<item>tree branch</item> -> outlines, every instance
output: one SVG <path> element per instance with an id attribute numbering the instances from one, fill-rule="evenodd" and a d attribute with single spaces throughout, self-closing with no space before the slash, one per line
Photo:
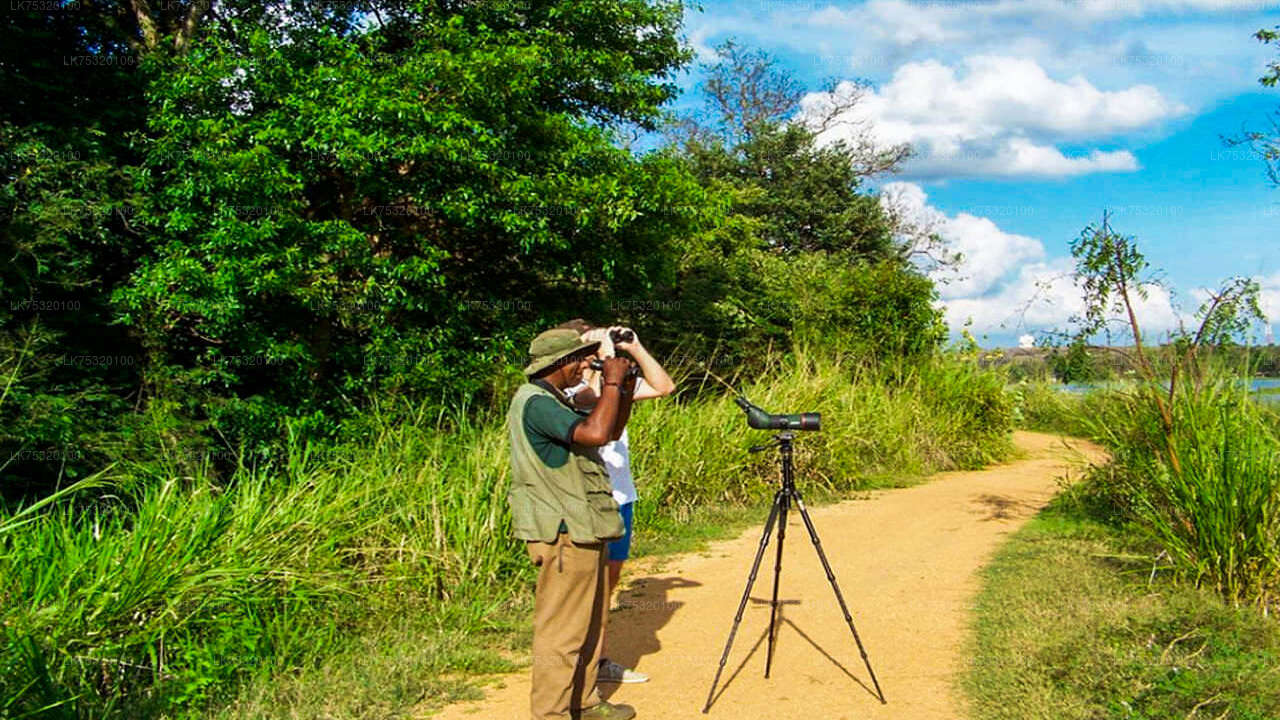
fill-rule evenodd
<path id="1" fill-rule="evenodd" d="M 158 46 L 159 40 L 159 32 L 153 19 L 151 10 L 148 0 L 131 0 L 131 6 L 143 36 L 143 44 L 148 51 L 154 50 Z"/>

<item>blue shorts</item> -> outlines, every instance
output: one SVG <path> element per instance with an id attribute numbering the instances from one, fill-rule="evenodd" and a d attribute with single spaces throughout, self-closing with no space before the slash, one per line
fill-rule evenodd
<path id="1" fill-rule="evenodd" d="M 628 502 L 619 506 L 619 511 L 624 522 L 625 532 L 621 538 L 608 543 L 607 557 L 608 561 L 624 561 L 628 559 L 631 544 L 634 509 L 634 502 Z"/>

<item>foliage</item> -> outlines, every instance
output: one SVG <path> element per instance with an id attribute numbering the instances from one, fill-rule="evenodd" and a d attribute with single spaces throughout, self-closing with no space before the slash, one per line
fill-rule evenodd
<path id="1" fill-rule="evenodd" d="M 1280 185 L 1280 114 L 1275 118 L 1270 118 L 1270 131 L 1246 131 L 1240 136 L 1224 139 L 1228 145 L 1246 145 L 1252 148 L 1257 155 L 1265 163 L 1268 175 L 1273 184 Z M 1265 87 L 1276 88 L 1280 83 L 1280 60 L 1273 60 L 1268 63 L 1266 74 L 1259 78 L 1259 83 Z M 1253 37 L 1266 45 L 1280 40 L 1280 25 L 1273 29 L 1259 29 Z"/>
<path id="2" fill-rule="evenodd" d="M 0 241 L 15 262 L 0 271 L 0 358 L 15 373 L 2 412 L 3 491 L 12 498 L 41 491 L 120 457 L 174 457 L 186 473 L 185 455 L 213 457 L 218 475 L 280 454 L 272 440 L 285 424 L 314 438 L 329 436 L 379 399 L 393 394 L 450 407 L 452 397 L 476 397 L 480 406 L 500 403 L 504 373 L 523 360 L 525 342 L 537 330 L 576 315 L 639 325 L 655 350 L 705 361 L 720 351 L 758 368 L 770 347 L 838 331 L 840 340 L 886 356 L 931 353 L 940 335 L 931 286 L 906 263 L 876 197 L 862 189 L 862 177 L 894 168 L 906 149 L 817 144 L 814 129 L 770 116 L 740 143 L 709 137 L 637 156 L 619 146 L 626 127 L 657 128 L 675 91 L 674 75 L 693 55 L 677 38 L 684 5 L 663 0 L 604 0 L 587 5 L 484 2 L 456 6 L 421 3 L 174 2 L 130 11 L 92 0 L 100 14 L 19 12 L 3 38 L 7 104 L 0 118 L 4 181 L 0 186 Z M 746 89 L 729 71 L 757 56 L 741 52 L 722 72 L 724 92 Z M 54 67 L 43 58 L 58 54 L 85 59 L 85 68 Z M 781 92 L 778 111 L 794 105 L 795 93 Z"/>
<path id="3" fill-rule="evenodd" d="M 654 127 L 675 89 L 669 78 L 691 55 L 676 39 L 682 5 L 634 0 L 594 3 L 589 13 L 565 6 L 514 7 L 488 2 L 453 8 L 417 3 L 382 3 L 360 9 L 345 5 L 176 2 L 134 13 L 19 12 L 3 46 L 8 103 L 0 122 L 4 169 L 0 241 L 17 261 L 4 267 L 0 346 L 9 364 L 28 352 L 4 410 L 23 421 L 5 425 L 6 490 L 18 495 L 31 483 L 53 483 L 64 467 L 38 458 L 84 458 L 67 469 L 84 472 L 123 446 L 155 447 L 161 440 L 131 438 L 132 410 L 168 414 L 165 443 L 209 443 L 264 458 L 284 417 L 310 418 L 310 431 L 322 435 L 382 392 L 427 399 L 486 392 L 495 367 L 519 361 L 531 330 L 618 296 L 634 296 L 671 278 L 680 240 L 715 223 L 715 202 L 675 157 L 657 154 L 638 158 L 615 146 L 615 129 L 625 123 Z M 83 58 L 85 67 L 53 67 L 44 57 Z M 57 349 L 76 361 L 58 365 Z"/>
<path id="4" fill-rule="evenodd" d="M 1273 604 L 1280 587 L 1280 506 L 1279 424 L 1275 414 L 1252 399 L 1239 379 L 1223 373 L 1196 393 L 1187 393 L 1174 408 L 1176 433 L 1169 443 L 1157 413 L 1134 393 L 1114 393 L 1106 416 L 1110 423 L 1090 422 L 1092 433 L 1114 450 L 1114 466 L 1095 481 L 1105 487 L 1108 498 L 1126 516 L 1135 520 L 1158 541 L 1178 572 L 1196 584 L 1210 586 L 1232 600 Z M 1170 444 L 1182 463 L 1178 472 L 1164 458 Z"/>
<path id="5" fill-rule="evenodd" d="M 851 145 L 842 140 L 819 144 L 818 129 L 789 116 L 800 111 L 801 86 L 765 53 L 748 51 L 729 40 L 717 48 L 720 60 L 705 66 L 708 108 L 701 120 L 687 118 L 671 140 L 688 158 L 695 172 L 705 183 L 716 182 L 732 189 L 731 216 L 740 216 L 753 235 L 751 245 L 782 254 L 812 251 L 846 252 L 855 257 L 875 261 L 892 257 L 891 229 L 875 195 L 860 192 L 865 176 L 893 170 L 907 153 L 904 148 L 878 149 Z M 866 155 L 888 155 L 878 165 Z"/>
<path id="6" fill-rule="evenodd" d="M 1120 524 L 1129 524 L 1153 541 L 1176 574 L 1197 585 L 1210 587 L 1233 601 L 1274 606 L 1280 586 L 1280 476 L 1280 417 L 1260 398 L 1249 393 L 1247 379 L 1227 368 L 1216 365 L 1199 389 L 1184 388 L 1173 407 L 1175 435 L 1166 438 L 1160 414 L 1139 386 L 1119 386 L 1077 395 L 1064 394 L 1044 385 L 1027 385 L 1018 389 L 1019 412 L 1030 427 L 1089 437 L 1103 443 L 1112 454 L 1112 463 L 1091 473 L 1078 493 L 1089 497 L 1094 514 Z M 1170 447 L 1182 461 L 1182 472 L 1175 472 L 1167 459 Z M 1190 385 L 1194 382 L 1184 377 L 1180 382 Z"/>
<path id="7" fill-rule="evenodd" d="M 347 638 L 367 628 L 362 619 L 395 616 L 417 607 L 444 627 L 476 634 L 492 628 L 494 610 L 525 589 L 532 576 L 517 543 L 510 538 L 504 487 L 509 473 L 501 413 L 473 418 L 466 408 L 442 416 L 410 406 L 377 406 L 352 425 L 350 441 L 334 448 L 317 445 L 296 434 L 284 440 L 285 461 L 242 467 L 225 488 L 205 471 L 181 478 L 149 466 L 124 466 L 92 482 L 112 482 L 114 499 L 74 507 L 75 485 L 37 510 L 0 511 L 0 572 L 7 580 L 0 603 L 0 625 L 8 635 L 0 663 L 0 705 L 16 715 L 55 704 L 79 718 L 202 717 L 252 675 L 262 683 L 353 650 Z M 793 358 L 774 357 L 768 374 L 743 388 L 756 402 L 775 411 L 824 412 L 824 430 L 797 441 L 798 480 L 820 497 L 901 482 L 942 469 L 975 467 L 1008 455 L 1010 414 L 1000 377 L 969 362 L 945 357 L 894 375 L 849 358 L 799 349 Z M 643 497 L 643 522 L 661 525 L 686 521 L 702 507 L 748 502 L 768 495 L 776 484 L 776 459 L 745 452 L 762 434 L 749 429 L 731 398 L 710 391 L 686 402 L 643 403 L 633 416 L 634 459 Z M 458 651 L 449 662 L 473 662 L 473 655 Z"/>
<path id="8" fill-rule="evenodd" d="M 1103 375 L 1089 350 L 1088 346 L 1082 341 L 1077 340 L 1069 344 L 1063 352 L 1056 348 L 1050 353 L 1047 359 L 1055 377 L 1062 383 L 1085 383 L 1099 379 Z"/>
<path id="9" fill-rule="evenodd" d="M 637 16 L 608 29 L 614 40 L 582 32 L 583 16 L 549 14 L 525 26 L 460 16 L 420 18 L 411 36 L 394 27 L 351 37 L 320 35 L 304 46 L 275 44 L 265 32 L 243 28 L 238 42 L 218 37 L 199 44 L 152 85 L 151 146 L 144 166 L 149 204 L 141 222 L 159 239 L 156 251 L 114 298 L 147 347 L 168 360 L 155 371 L 181 392 L 184 410 L 251 439 L 268 436 L 280 411 L 334 415 L 385 392 L 430 397 L 481 392 L 496 361 L 518 357 L 531 328 L 570 312 L 579 302 L 650 285 L 668 272 L 669 242 L 706 222 L 701 192 L 679 165 L 662 156 L 638 160 L 612 145 L 605 128 L 582 120 L 648 122 L 671 90 L 652 81 L 684 61 L 684 50 L 660 55 L 631 29 L 656 22 L 660 36 L 675 30 L 671 7 L 630 3 Z"/>
<path id="10" fill-rule="evenodd" d="M 713 230 L 691 237 L 684 246 L 672 283 L 654 288 L 655 309 L 635 318 L 679 346 L 681 357 L 713 358 L 757 370 L 769 347 L 787 347 L 794 338 L 818 339 L 843 349 L 854 347 L 881 358 L 920 357 L 937 350 L 944 335 L 931 282 L 911 266 L 894 236 L 895 228 L 876 196 L 863 190 L 865 177 L 893 170 L 907 153 L 907 148 L 818 141 L 819 129 L 790 116 L 798 111 L 802 86 L 767 55 L 727 41 L 717 49 L 720 59 L 706 67 L 706 108 L 700 115 L 687 117 L 671 134 L 668 151 L 678 155 L 720 204 L 720 221 Z"/>
<path id="11" fill-rule="evenodd" d="M 1157 282 L 1147 271 L 1149 266 L 1133 238 L 1112 232 L 1105 212 L 1101 226 L 1087 226 L 1070 247 L 1076 262 L 1075 277 L 1083 292 L 1085 309 L 1082 316 L 1075 318 L 1077 326 L 1073 342 L 1082 343 L 1118 322 L 1125 326 L 1134 344 L 1131 358 L 1124 353 L 1143 382 L 1141 389 L 1158 412 L 1166 439 L 1165 458 L 1174 473 L 1181 473 L 1181 463 L 1172 439 L 1175 433 L 1173 410 L 1179 390 L 1198 392 L 1204 379 L 1200 350 L 1205 345 L 1220 347 L 1232 344 L 1254 323 L 1265 321 L 1259 303 L 1260 288 L 1256 280 L 1239 277 L 1227 280 L 1220 289 L 1210 293 L 1195 315 L 1201 324 L 1193 332 L 1183 328 L 1173 334 L 1174 352 L 1169 354 L 1167 381 L 1158 376 L 1159 369 L 1144 344 L 1144 337 L 1137 318 L 1136 305 Z M 1182 377 L 1190 377 L 1194 382 L 1188 385 L 1178 382 Z"/>
<path id="12" fill-rule="evenodd" d="M 0 490 L 22 492 L 63 476 L 76 477 L 104 464 L 103 436 L 116 428 L 115 419 L 132 405 L 139 382 L 138 347 L 113 323 L 108 293 L 127 277 L 143 244 L 131 226 L 135 199 L 122 166 L 137 160 L 127 138 L 142 126 L 138 114 L 144 86 L 127 44 L 116 31 L 112 12 L 119 4 L 90 0 L 73 13 L 11 8 L 0 31 L 0 89 L 7 101 L 0 106 L 0 280 L 0 366 L 9 381 L 0 412 Z"/>
<path id="13" fill-rule="evenodd" d="M 1134 306 L 1148 287 L 1147 262 L 1132 240 L 1112 232 L 1105 216 L 1101 227 L 1088 226 L 1071 248 L 1077 259 L 1077 281 L 1085 291 L 1086 308 L 1074 340 L 1079 343 L 1101 330 L 1118 315 L 1134 339 L 1131 351 L 1112 349 L 1132 363 L 1133 383 L 1100 393 L 1087 412 L 1058 403 L 1047 414 L 1074 414 L 1078 419 L 1067 423 L 1106 444 L 1114 461 L 1094 479 L 1095 492 L 1116 516 L 1132 521 L 1157 541 L 1177 572 L 1199 585 L 1209 585 L 1232 600 L 1271 604 L 1280 585 L 1280 465 L 1276 465 L 1280 443 L 1276 415 L 1249 397 L 1250 362 L 1242 368 L 1211 364 L 1213 354 L 1202 354 L 1201 347 L 1230 348 L 1261 316 L 1257 282 L 1242 278 L 1229 279 L 1219 290 L 1210 292 L 1197 314 L 1199 328 L 1175 332 L 1171 343 L 1163 348 L 1146 346 Z"/>

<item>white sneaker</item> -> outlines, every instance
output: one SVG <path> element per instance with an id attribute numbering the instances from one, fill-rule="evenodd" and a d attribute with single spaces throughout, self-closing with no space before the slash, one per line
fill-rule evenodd
<path id="1" fill-rule="evenodd" d="M 601 659 L 598 671 L 598 682 L 621 683 L 626 684 L 643 683 L 649 680 L 648 676 L 632 669 L 626 668 L 615 662 L 607 659 Z"/>

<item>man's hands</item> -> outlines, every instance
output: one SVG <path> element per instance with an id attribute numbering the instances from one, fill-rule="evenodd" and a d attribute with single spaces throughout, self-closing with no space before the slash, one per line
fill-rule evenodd
<path id="1" fill-rule="evenodd" d="M 621 326 L 614 326 L 608 329 L 611 332 L 615 330 L 625 330 L 631 332 L 633 339 L 628 342 L 620 342 L 613 344 L 616 349 L 630 353 L 634 355 L 635 351 L 641 346 L 639 337 L 633 329 Z"/>
<path id="2" fill-rule="evenodd" d="M 600 342 L 598 353 L 600 358 L 614 357 L 619 350 L 634 354 L 641 346 L 638 335 L 630 328 L 615 325 L 605 328 L 593 328 L 582 335 L 582 341 L 587 342 Z M 615 344 L 610 337 L 612 331 L 629 330 L 633 335 L 633 339 L 629 342 L 620 342 Z"/>
<path id="3" fill-rule="evenodd" d="M 634 377 L 628 378 L 628 371 L 631 365 L 630 361 L 624 358 L 613 356 L 615 357 L 608 357 L 603 360 L 602 378 L 605 385 L 617 385 L 624 388 L 629 379 L 632 386 L 634 386 Z"/>
<path id="4" fill-rule="evenodd" d="M 574 429 L 573 442 L 590 446 L 599 446 L 620 437 L 629 415 L 636 375 L 630 374 L 631 360 L 619 357 L 609 357 L 602 361 L 601 375 L 603 384 L 600 395 L 586 421 L 578 424 Z M 610 385 L 618 388 L 619 393 L 605 392 Z"/>

